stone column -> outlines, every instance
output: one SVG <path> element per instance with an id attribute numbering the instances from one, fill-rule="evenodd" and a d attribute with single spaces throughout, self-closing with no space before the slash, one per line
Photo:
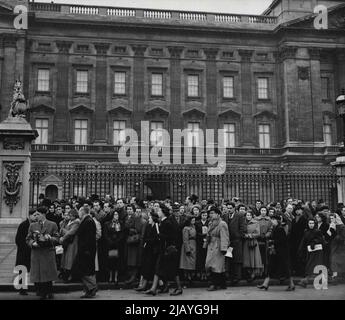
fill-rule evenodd
<path id="1" fill-rule="evenodd" d="M 15 56 L 16 58 L 17 44 L 17 36 L 13 34 L 2 34 L 3 46 L 3 51 L 4 55 L 2 72 L 1 79 L 1 102 L 2 108 L 1 115 L 1 119 L 5 119 L 7 118 L 12 97 L 13 83 L 15 82 L 16 76 L 15 72 L 16 68 L 16 61 Z"/>
<path id="2" fill-rule="evenodd" d="M 171 91 L 170 124 L 171 135 L 173 129 L 178 129 L 182 128 L 181 117 L 181 62 L 180 58 L 183 51 L 184 47 L 175 46 L 173 47 L 168 47 L 170 54 L 170 71 Z"/>
<path id="3" fill-rule="evenodd" d="M 95 118 L 95 143 L 106 143 L 107 134 L 106 133 L 106 125 L 107 121 L 106 104 L 107 86 L 105 85 L 104 80 L 107 76 L 107 62 L 106 57 L 110 44 L 106 43 L 95 43 L 94 45 L 97 52 L 96 71 L 96 108 L 94 116 Z"/>
<path id="4" fill-rule="evenodd" d="M 144 107 L 145 95 L 144 88 L 145 70 L 144 55 L 147 47 L 143 45 L 131 45 L 134 52 L 133 77 L 133 129 L 137 132 L 139 141 L 141 140 L 140 134 L 141 130 L 141 120 L 145 118 L 145 112 Z"/>
<path id="5" fill-rule="evenodd" d="M 239 50 L 239 54 L 242 60 L 241 65 L 241 82 L 242 100 L 243 120 L 242 124 L 243 128 L 243 145 L 253 147 L 255 144 L 255 140 L 254 136 L 255 132 L 253 116 L 253 104 L 252 81 L 251 58 L 254 50 Z"/>
<path id="6" fill-rule="evenodd" d="M 336 79 L 335 84 L 335 96 L 336 98 L 340 94 L 342 89 L 345 89 L 345 49 L 338 49 L 335 54 L 335 67 L 334 69 L 336 73 L 335 78 Z M 343 122 L 341 118 L 337 118 L 336 122 L 337 126 L 337 141 L 340 143 L 344 142 L 343 141 Z"/>
<path id="7" fill-rule="evenodd" d="M 204 50 L 207 59 L 206 66 L 206 77 L 207 99 L 207 104 L 206 108 L 207 118 L 207 124 L 206 122 L 207 129 L 212 129 L 217 130 L 218 128 L 217 122 L 218 118 L 217 99 L 217 70 L 216 59 L 219 49 L 215 48 L 208 48 Z M 217 139 L 217 135 L 215 135 L 215 139 Z"/>
<path id="8" fill-rule="evenodd" d="M 57 81 L 56 104 L 56 110 L 54 118 L 54 142 L 68 143 L 69 137 L 68 121 L 69 117 L 69 110 L 68 105 L 69 99 L 69 59 L 68 55 L 72 44 L 72 42 L 66 41 L 56 41 L 56 44 L 59 50 L 59 53 L 56 66 L 57 68 Z"/>
<path id="9" fill-rule="evenodd" d="M 0 193 L 1 197 L 0 204 L 0 243 L 13 243 L 16 229 L 19 223 L 27 218 L 29 210 L 30 179 L 31 159 L 31 142 L 38 136 L 37 131 L 32 129 L 31 126 L 24 118 L 8 118 L 0 124 Z"/>
<path id="10" fill-rule="evenodd" d="M 323 141 L 323 118 L 321 102 L 322 99 L 321 94 L 321 76 L 320 57 L 321 51 L 317 48 L 310 48 L 309 50 L 311 74 L 310 76 L 311 78 L 311 98 L 312 102 L 311 104 L 312 108 L 311 113 L 312 111 L 312 116 L 313 124 L 312 122 L 313 130 L 313 143 Z"/>
<path id="11" fill-rule="evenodd" d="M 282 89 L 281 112 L 284 116 L 285 124 L 285 145 L 288 145 L 290 141 L 298 141 L 297 133 L 298 135 L 296 123 L 298 116 L 296 113 L 297 98 L 296 97 L 298 78 L 296 62 L 296 57 L 297 47 L 282 47 L 279 51 L 279 61 L 281 64 L 281 69 Z"/>

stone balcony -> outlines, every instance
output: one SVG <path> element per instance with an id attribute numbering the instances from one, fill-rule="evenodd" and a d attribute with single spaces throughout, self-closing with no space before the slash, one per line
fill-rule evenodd
<path id="1" fill-rule="evenodd" d="M 236 26 L 238 28 L 245 28 L 273 30 L 278 25 L 278 18 L 273 16 L 253 15 L 217 13 L 170 10 L 163 10 L 136 8 L 93 6 L 65 4 L 43 3 L 30 3 L 30 11 L 35 13 L 37 16 L 42 18 L 52 16 L 57 19 L 61 18 L 88 19 L 95 21 L 99 20 L 106 21 L 115 21 L 119 19 L 125 22 L 161 23 L 174 24 L 183 24 L 212 25 L 222 27 Z"/>

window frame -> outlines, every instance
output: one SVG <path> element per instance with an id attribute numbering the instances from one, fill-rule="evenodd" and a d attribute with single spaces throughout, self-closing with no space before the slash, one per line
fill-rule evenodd
<path id="1" fill-rule="evenodd" d="M 114 70 L 113 75 L 113 96 L 127 96 L 128 92 L 128 87 L 127 89 L 128 83 L 127 74 L 126 70 Z M 124 74 L 124 82 L 119 84 L 124 86 L 124 92 L 116 92 L 116 86 L 117 84 L 116 79 L 116 75 L 119 74 Z"/>
<path id="2" fill-rule="evenodd" d="M 234 122 L 227 122 L 223 123 L 224 136 L 224 140 L 225 148 L 229 149 L 234 148 L 236 148 L 236 123 Z M 229 143 L 226 143 L 231 141 L 231 138 L 228 142 L 227 138 L 227 134 L 233 134 L 233 146 L 229 146 Z M 233 126 L 234 130 L 232 131 L 229 130 L 229 131 L 224 128 L 227 126 Z"/>
<path id="3" fill-rule="evenodd" d="M 89 85 L 90 77 L 90 71 L 87 69 L 83 69 L 80 68 L 76 69 L 75 87 L 75 93 L 78 95 L 88 95 L 90 91 Z M 78 74 L 82 72 L 87 74 L 87 80 L 82 83 L 85 83 L 86 81 L 86 91 L 78 91 Z"/>
<path id="4" fill-rule="evenodd" d="M 272 130 L 272 125 L 269 123 L 259 123 L 258 126 L 258 138 L 259 148 L 262 149 L 271 149 L 272 147 L 272 136 L 271 138 Z M 267 148 L 267 146 L 261 146 L 261 135 L 264 135 L 264 138 L 266 134 L 268 137 L 268 142 L 269 146 Z M 261 132 L 260 129 L 262 127 L 268 127 L 268 132 Z M 266 141 L 265 139 L 263 140 L 265 145 Z"/>
<path id="5" fill-rule="evenodd" d="M 222 99 L 225 100 L 234 100 L 235 98 L 235 77 L 234 75 L 224 74 L 222 76 Z M 225 96 L 225 78 L 229 78 L 232 79 L 232 95 L 231 97 L 227 96 Z"/>
<path id="6" fill-rule="evenodd" d="M 46 67 L 38 67 L 37 70 L 37 77 L 36 88 L 36 92 L 43 93 L 49 93 L 51 90 L 51 72 L 50 68 Z M 48 79 L 42 80 L 40 80 L 39 75 L 40 75 L 40 71 L 47 71 L 48 75 Z M 41 90 L 39 85 L 40 83 L 40 81 L 46 81 L 48 84 L 48 89 L 46 90 Z"/>
<path id="7" fill-rule="evenodd" d="M 76 145 L 81 146 L 88 145 L 89 141 L 89 119 L 81 118 L 76 118 L 74 119 L 73 120 L 73 144 Z M 85 131 L 86 135 L 86 144 L 78 143 L 76 143 L 76 131 L 79 130 L 82 132 Z M 81 121 L 81 123 L 86 122 L 86 128 L 77 128 L 76 125 L 77 121 Z M 81 133 L 80 136 L 81 140 L 83 135 Z"/>
<path id="8" fill-rule="evenodd" d="M 270 78 L 267 76 L 257 76 L 256 81 L 256 89 L 257 95 L 256 93 L 257 99 L 257 100 L 261 101 L 265 101 L 270 100 Z M 266 93 L 267 93 L 266 97 L 260 97 L 260 90 L 262 90 L 264 89 L 259 87 L 260 83 L 260 80 L 264 80 L 262 79 L 266 80 L 266 85 L 267 83 L 266 89 Z"/>
<path id="9" fill-rule="evenodd" d="M 150 138 L 149 136 L 150 142 L 150 146 L 155 147 L 163 147 L 164 145 L 164 136 L 162 131 L 160 132 L 159 130 L 163 130 L 164 128 L 164 121 L 160 121 L 154 120 L 152 121 L 150 121 Z M 160 134 L 161 138 L 161 143 L 153 143 L 152 136 L 153 133 L 157 134 L 156 135 L 156 142 L 159 141 L 159 138 L 157 138 Z M 161 124 L 161 128 L 152 129 L 152 124 L 155 124 L 153 123 L 157 124 Z"/>
<path id="10" fill-rule="evenodd" d="M 49 124 L 50 120 L 49 118 L 37 117 L 36 117 L 34 121 L 35 125 L 35 129 L 38 131 L 39 135 L 33 142 L 34 144 L 41 145 L 45 145 L 49 144 Z M 46 130 L 46 143 L 42 143 L 42 141 L 38 142 L 37 143 L 37 139 L 43 139 L 41 138 L 45 135 L 39 133 L 44 130 L 45 130 Z M 47 126 L 45 127 L 37 127 L 37 121 L 47 121 Z"/>
<path id="11" fill-rule="evenodd" d="M 333 146 L 333 131 L 332 124 L 328 123 L 324 123 L 323 126 L 323 140 L 324 142 L 327 147 L 329 146 Z M 328 145 L 326 137 L 327 133 L 330 139 L 330 143 Z M 328 132 L 325 131 L 325 127 L 327 127 L 331 130 Z"/>
<path id="12" fill-rule="evenodd" d="M 117 119 L 112 121 L 113 125 L 112 126 L 113 130 L 112 131 L 112 140 L 113 146 L 123 146 L 126 142 L 126 137 L 124 137 L 122 144 L 120 139 L 121 131 L 127 129 L 127 122 L 128 121 L 124 120 Z M 120 124 L 124 123 L 124 129 L 119 128 L 115 128 L 115 123 L 118 122 Z M 118 138 L 119 143 L 117 145 L 115 142 L 115 132 L 118 131 L 119 139 Z"/>
<path id="13" fill-rule="evenodd" d="M 186 94 L 188 99 L 194 99 L 199 98 L 201 97 L 200 82 L 200 74 L 198 73 L 189 73 L 188 72 L 186 81 L 187 83 Z M 197 94 L 195 95 L 190 95 L 190 85 L 189 81 L 191 77 L 196 77 L 197 79 Z"/>
<path id="14" fill-rule="evenodd" d="M 188 121 L 187 124 L 187 129 L 189 129 L 189 126 L 190 124 L 195 125 L 197 124 L 198 126 L 197 139 L 197 143 L 195 146 L 193 143 L 194 140 L 193 137 L 197 137 L 195 135 L 196 133 L 194 132 L 193 134 L 193 131 L 191 132 L 188 131 L 187 138 L 187 147 L 190 148 L 200 147 L 200 136 L 201 124 L 199 121 Z M 192 143 L 192 144 L 190 144 L 190 140 Z M 191 140 L 189 139 L 193 139 Z"/>
<path id="15" fill-rule="evenodd" d="M 150 76 L 150 96 L 153 97 L 157 97 L 161 98 L 165 96 L 164 93 L 164 73 L 159 71 L 151 71 Z M 161 81 L 160 86 L 161 90 L 160 94 L 155 94 L 153 91 L 153 86 L 158 84 L 154 84 L 153 81 L 154 75 L 160 75 L 161 79 Z"/>

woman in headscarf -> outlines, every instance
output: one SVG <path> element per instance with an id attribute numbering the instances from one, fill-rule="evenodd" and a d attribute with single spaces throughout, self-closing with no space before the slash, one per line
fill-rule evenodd
<path id="1" fill-rule="evenodd" d="M 226 288 L 225 270 L 225 255 L 229 246 L 229 232 L 227 223 L 221 219 L 221 211 L 216 207 L 212 206 L 209 211 L 210 220 L 208 233 L 207 240 L 208 245 L 207 249 L 207 253 L 205 267 L 208 272 L 209 270 L 211 274 L 210 278 L 211 284 L 207 291 L 213 291 Z"/>
<path id="2" fill-rule="evenodd" d="M 330 263 L 333 274 L 332 278 L 334 279 L 340 275 L 345 275 L 345 227 L 339 215 L 335 214 L 330 214 L 330 229 L 336 230 L 333 234 L 330 247 L 331 246 Z M 332 234 L 332 231 L 329 230 L 329 234 Z"/>
<path id="3" fill-rule="evenodd" d="M 308 220 L 307 227 L 300 245 L 298 253 L 301 258 L 305 263 L 305 276 L 299 284 L 306 289 L 308 283 L 308 279 L 314 276 L 314 268 L 319 265 L 323 265 L 324 259 L 324 238 L 322 232 L 316 228 L 316 223 L 314 219 L 310 218 Z"/>
<path id="4" fill-rule="evenodd" d="M 294 291 L 295 289 L 291 272 L 290 250 L 289 249 L 288 238 L 284 229 L 281 224 L 281 215 L 275 215 L 270 217 L 273 225 L 272 238 L 268 244 L 268 275 L 265 280 L 263 284 L 258 286 L 259 289 L 263 289 L 267 291 L 269 287 L 270 278 L 275 278 L 279 279 L 282 277 L 289 279 L 289 286 L 285 291 Z"/>

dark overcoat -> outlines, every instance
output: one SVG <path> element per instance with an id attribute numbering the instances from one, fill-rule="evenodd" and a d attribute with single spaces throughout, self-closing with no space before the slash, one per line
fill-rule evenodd
<path id="1" fill-rule="evenodd" d="M 30 223 L 29 219 L 27 219 L 20 224 L 17 230 L 15 241 L 17 247 L 16 262 L 16 266 L 20 266 L 21 265 L 26 267 L 29 273 L 30 269 L 31 251 L 31 249 L 27 244 L 26 239 L 30 225 Z"/>
<path id="2" fill-rule="evenodd" d="M 180 252 L 181 244 L 180 242 L 181 232 L 180 228 L 175 218 L 166 218 L 160 223 L 159 230 L 160 247 L 160 251 L 156 267 L 156 274 L 164 279 L 173 279 L 176 275 L 178 271 L 179 265 Z M 168 255 L 167 248 L 176 247 L 176 251 L 172 252 Z"/>
<path id="3" fill-rule="evenodd" d="M 27 243 L 31 248 L 31 267 L 30 276 L 31 282 L 36 283 L 40 283 L 49 282 L 57 280 L 58 276 L 56 262 L 55 245 L 57 245 L 59 240 L 59 236 L 57 224 L 46 219 L 43 226 L 37 222 L 30 225 L 26 239 Z M 33 243 L 37 242 L 37 238 L 39 234 L 44 235 L 50 235 L 51 239 L 46 242 L 46 245 L 38 247 L 32 247 Z"/>
<path id="4" fill-rule="evenodd" d="M 313 249 L 315 245 L 321 244 L 324 249 L 324 245 L 325 247 L 324 239 L 323 235 L 321 231 L 316 229 L 311 230 L 307 229 L 304 233 L 304 235 L 299 248 L 299 255 L 305 263 L 305 275 L 310 276 L 314 275 L 314 270 L 315 266 L 319 265 L 323 265 L 324 261 L 324 250 L 315 251 L 311 252 L 308 251 L 308 245 Z"/>
<path id="5" fill-rule="evenodd" d="M 207 236 L 209 220 L 206 220 L 204 223 L 202 220 L 198 220 L 195 224 L 196 232 L 196 244 L 197 248 L 196 253 L 196 270 L 200 272 L 204 272 L 205 270 L 205 264 L 207 252 L 207 246 L 204 246 L 205 240 L 207 240 Z M 207 232 L 203 232 L 203 228 L 204 226 L 204 230 Z"/>
<path id="6" fill-rule="evenodd" d="M 227 223 L 229 231 L 230 241 L 230 245 L 233 249 L 233 257 L 230 261 L 232 262 L 230 263 L 242 263 L 243 261 L 243 240 L 246 229 L 245 220 L 245 216 L 239 213 L 237 211 L 231 219 L 228 215 L 224 217 L 224 221 Z"/>
<path id="7" fill-rule="evenodd" d="M 288 238 L 285 230 L 282 226 L 278 226 L 273 229 L 272 236 L 273 243 L 274 249 L 274 254 L 268 254 L 268 273 L 271 278 L 279 278 L 284 277 L 289 278 L 291 275 L 291 270 L 290 251 L 288 242 Z M 271 250 L 268 251 L 271 252 Z"/>
<path id="8" fill-rule="evenodd" d="M 159 236 L 157 232 L 156 226 L 154 225 L 147 224 L 145 228 L 143 239 L 142 263 L 141 270 L 141 275 L 147 280 L 152 280 L 155 272 L 155 268 L 157 263 L 160 252 L 160 241 Z"/>
<path id="9" fill-rule="evenodd" d="M 73 269 L 74 273 L 79 276 L 90 276 L 95 274 L 95 267 L 96 245 L 96 225 L 91 216 L 87 215 L 82 219 L 77 232 L 78 242 L 78 250 Z"/>

